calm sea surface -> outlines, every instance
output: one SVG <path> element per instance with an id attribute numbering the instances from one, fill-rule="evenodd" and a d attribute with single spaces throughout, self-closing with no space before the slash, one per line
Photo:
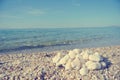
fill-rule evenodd
<path id="1" fill-rule="evenodd" d="M 79 48 L 94 47 L 109 46 L 116 45 L 120 45 L 120 27 L 104 27 L 100 28 L 62 28 L 40 29 L 1 29 L 0 32 L 0 52 L 4 52 L 20 50 L 36 49 L 43 50 L 51 50 L 68 49 Z"/>

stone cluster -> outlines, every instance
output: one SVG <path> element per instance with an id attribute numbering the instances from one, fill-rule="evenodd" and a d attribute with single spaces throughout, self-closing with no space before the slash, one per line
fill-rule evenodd
<path id="1" fill-rule="evenodd" d="M 106 62 L 105 63 L 103 56 L 102 58 L 102 54 L 101 56 L 98 52 L 94 52 L 87 50 L 81 51 L 78 49 L 74 49 L 70 51 L 66 54 L 64 56 L 62 53 L 58 53 L 55 57 L 52 58 L 53 64 L 54 62 L 57 68 L 60 64 L 61 65 L 65 67 L 65 70 L 71 70 L 76 69 L 74 70 L 79 70 L 80 74 L 83 75 L 87 75 L 90 69 L 91 70 L 97 70 L 101 69 L 106 68 L 107 65 Z"/>

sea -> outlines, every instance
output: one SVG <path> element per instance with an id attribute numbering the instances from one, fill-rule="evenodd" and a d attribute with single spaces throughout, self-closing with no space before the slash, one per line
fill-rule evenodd
<path id="1" fill-rule="evenodd" d="M 0 53 L 14 52 L 17 51 L 19 52 L 26 51 L 45 51 L 64 50 L 67 50 L 77 48 L 83 48 L 100 47 L 113 46 L 120 45 L 120 27 L 116 27 L 112 26 L 114 27 L 94 27 L 70 28 L 39 28 L 21 29 L 0 29 Z"/>

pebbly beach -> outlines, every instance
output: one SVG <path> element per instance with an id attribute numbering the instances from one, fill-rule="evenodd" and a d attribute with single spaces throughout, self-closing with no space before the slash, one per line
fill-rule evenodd
<path id="1" fill-rule="evenodd" d="M 53 60 L 54 58 L 58 53 L 62 55 L 63 56 L 67 55 L 71 50 L 63 50 L 48 52 L 43 52 L 29 53 L 7 54 L 0 54 L 0 80 L 120 80 L 120 46 L 110 46 L 108 47 L 88 48 L 78 49 L 80 55 L 84 53 L 81 53 L 87 50 L 87 51 L 91 51 L 91 53 L 95 53 L 96 52 L 104 58 L 105 66 L 104 68 L 100 67 L 98 68 L 100 69 L 90 67 L 86 71 L 86 69 L 81 67 L 78 69 L 72 67 L 70 68 L 65 66 L 68 62 L 64 63 L 66 64 L 61 64 L 57 66 L 56 65 Z M 84 65 L 90 58 L 83 61 L 82 62 L 78 67 L 80 66 L 84 66 Z M 75 58 L 71 59 L 71 62 L 76 60 L 73 59 Z M 99 63 L 101 61 L 97 59 Z M 79 60 L 83 60 L 81 59 L 79 58 Z M 56 63 L 58 63 L 57 60 Z M 92 58 L 91 60 L 93 60 Z"/>
<path id="2" fill-rule="evenodd" d="M 120 80 L 120 0 L 0 0 L 0 80 Z"/>

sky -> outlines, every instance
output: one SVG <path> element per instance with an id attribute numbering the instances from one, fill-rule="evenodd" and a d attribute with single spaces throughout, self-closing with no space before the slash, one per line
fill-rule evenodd
<path id="1" fill-rule="evenodd" d="M 114 26 L 120 26 L 120 0 L 0 0 L 0 28 L 50 28 L 65 27 L 69 28 L 70 27 L 95 27 Z"/>

